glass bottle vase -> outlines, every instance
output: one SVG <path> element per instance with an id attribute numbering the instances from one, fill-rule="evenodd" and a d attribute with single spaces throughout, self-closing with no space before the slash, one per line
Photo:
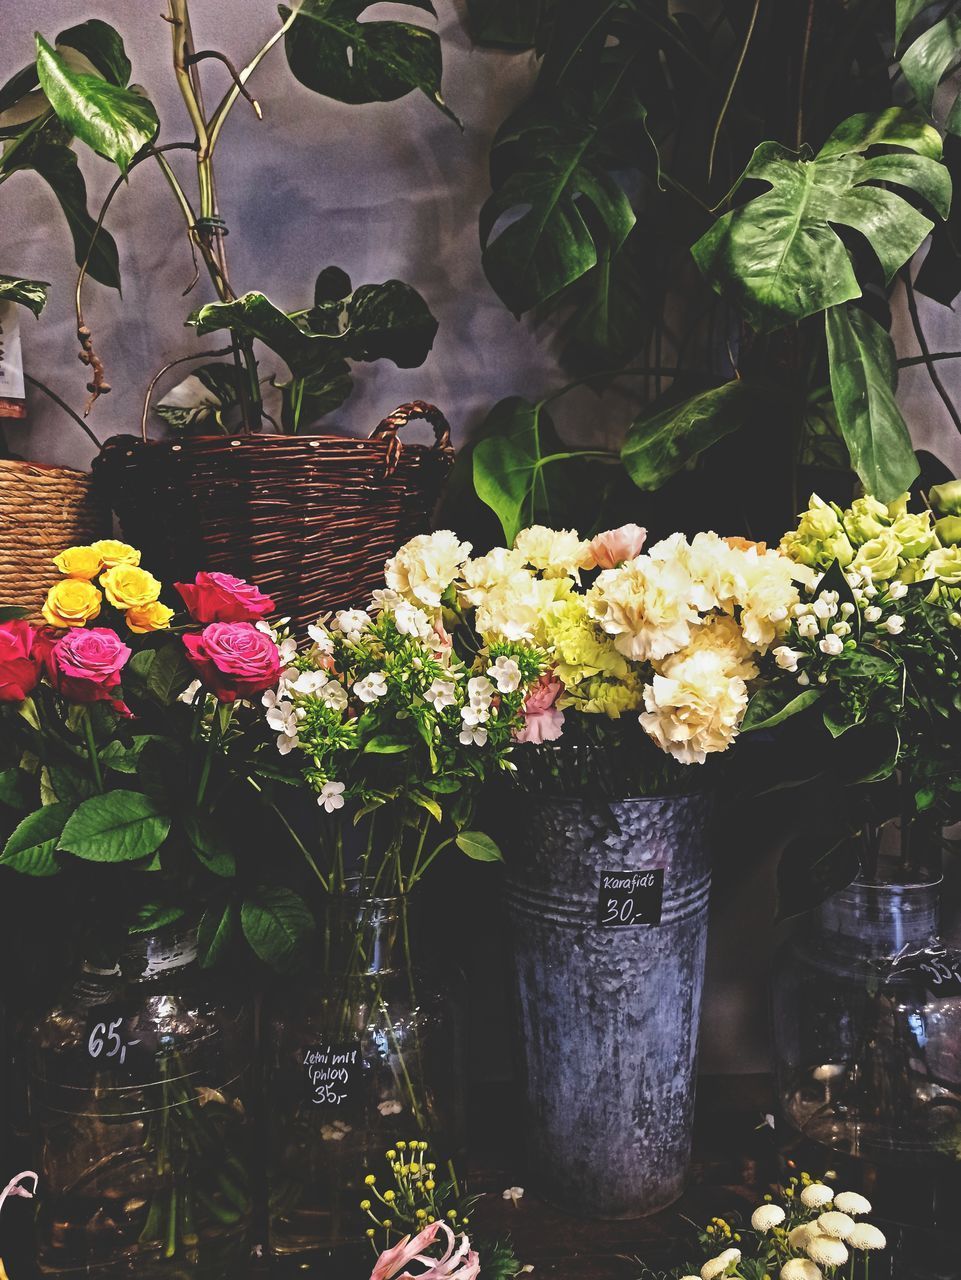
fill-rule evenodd
<path id="1" fill-rule="evenodd" d="M 317 1263 L 336 1258 L 331 1274 L 341 1276 L 348 1259 L 369 1249 L 364 1231 L 372 1225 L 358 1207 L 370 1194 L 363 1181 L 368 1171 L 385 1171 L 384 1153 L 399 1141 L 428 1140 L 435 1159 L 445 1163 L 462 1149 L 464 1128 L 461 984 L 456 975 L 439 976 L 412 963 L 406 898 L 361 898 L 349 893 L 328 900 L 319 953 L 309 974 L 299 981 L 277 985 L 266 1020 L 265 1116 L 267 1121 L 271 1251 L 274 1256 L 309 1255 Z"/>
<path id="2" fill-rule="evenodd" d="M 116 964 L 86 964 L 64 998 L 35 1022 L 29 1037 L 29 1108 L 36 1167 L 40 1175 L 37 1224 L 37 1263 L 42 1274 L 80 1274 L 103 1280 L 120 1276 L 221 1279 L 226 1274 L 243 1275 L 249 1257 L 252 1210 L 249 1119 L 254 1049 L 252 1012 L 246 998 L 198 968 L 195 932 L 172 927 L 133 937 Z"/>

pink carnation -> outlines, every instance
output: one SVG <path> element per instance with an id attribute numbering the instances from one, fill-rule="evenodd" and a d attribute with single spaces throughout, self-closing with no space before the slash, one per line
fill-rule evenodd
<path id="1" fill-rule="evenodd" d="M 536 744 L 557 740 L 563 732 L 564 712 L 555 705 L 564 691 L 564 685 L 554 673 L 544 673 L 532 688 L 526 700 L 523 712 L 525 723 L 515 735 L 516 741 Z"/>
<path id="2" fill-rule="evenodd" d="M 274 609 L 274 601 L 252 584 L 226 573 L 201 571 L 197 573 L 193 584 L 175 583 L 175 588 L 182 597 L 194 621 L 206 624 L 216 622 L 254 622 L 268 616 Z"/>
<path id="3" fill-rule="evenodd" d="M 647 538 L 647 530 L 629 522 L 619 528 L 600 533 L 590 541 L 588 549 L 588 563 L 586 567 L 605 569 L 610 569 L 639 556 Z"/>

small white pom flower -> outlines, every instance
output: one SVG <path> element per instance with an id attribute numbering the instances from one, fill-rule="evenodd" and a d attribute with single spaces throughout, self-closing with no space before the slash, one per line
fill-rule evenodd
<path id="1" fill-rule="evenodd" d="M 872 1211 L 872 1204 L 866 1197 L 856 1192 L 847 1191 L 839 1193 L 835 1198 L 834 1203 L 836 1209 L 853 1217 L 862 1216 Z"/>
<path id="2" fill-rule="evenodd" d="M 802 1252 L 807 1242 L 816 1231 L 811 1223 L 805 1223 L 792 1228 L 787 1237 L 789 1247 L 793 1250 Z"/>
<path id="3" fill-rule="evenodd" d="M 513 1186 L 504 1190 L 501 1197 L 506 1201 L 510 1201 L 516 1208 L 523 1197 L 525 1193 L 524 1188 L 517 1186 Z"/>
<path id="4" fill-rule="evenodd" d="M 823 1280 L 823 1273 L 815 1263 L 808 1259 L 797 1258 L 787 1261 L 779 1273 L 779 1280 Z"/>
<path id="5" fill-rule="evenodd" d="M 899 580 L 894 580 L 888 586 L 888 594 L 891 600 L 896 601 L 904 598 L 908 593 L 908 585 Z"/>
<path id="6" fill-rule="evenodd" d="M 837 593 L 831 592 L 823 592 L 813 604 L 813 611 L 816 617 L 825 620 L 835 616 L 838 612 L 838 598 Z"/>
<path id="7" fill-rule="evenodd" d="M 817 1221 L 817 1228 L 822 1233 L 845 1242 L 855 1225 L 853 1218 L 844 1212 L 830 1211 L 820 1215 Z"/>
<path id="8" fill-rule="evenodd" d="M 802 1190 L 800 1198 L 802 1203 L 806 1208 L 813 1209 L 823 1208 L 832 1203 L 834 1196 L 832 1189 L 822 1183 L 813 1183 Z"/>
<path id="9" fill-rule="evenodd" d="M 387 694 L 386 676 L 381 672 L 373 672 L 354 683 L 353 690 L 358 699 L 366 704 L 371 704 Z"/>
<path id="10" fill-rule="evenodd" d="M 333 650 L 333 639 L 326 627 L 319 624 L 308 625 L 307 632 L 308 636 L 313 643 L 315 651 L 320 654 L 330 654 Z"/>
<path id="11" fill-rule="evenodd" d="M 337 781 L 329 781 L 324 784 L 317 798 L 318 803 L 329 814 L 344 807 L 345 783 Z"/>
<path id="12" fill-rule="evenodd" d="M 476 725 L 472 726 L 465 723 L 459 736 L 459 740 L 462 745 L 468 746 L 473 745 L 480 746 L 484 746 L 488 739 L 488 730 L 482 725 Z"/>
<path id="13" fill-rule="evenodd" d="M 435 678 L 425 693 L 426 700 L 432 704 L 435 711 L 440 712 L 446 707 L 454 705 L 456 687 L 453 682 Z"/>
<path id="14" fill-rule="evenodd" d="M 856 606 L 850 601 L 845 601 L 840 606 L 840 612 L 843 618 L 849 618 L 856 610 Z"/>
<path id="15" fill-rule="evenodd" d="M 519 687 L 521 679 L 521 670 L 516 660 L 505 655 L 500 655 L 488 670 L 487 675 L 496 684 L 498 691 L 504 694 L 516 691 Z"/>
<path id="16" fill-rule="evenodd" d="M 840 622 L 833 624 L 831 629 L 833 634 L 842 638 L 851 634 L 852 630 L 850 624 L 845 621 L 840 621 Z"/>
<path id="17" fill-rule="evenodd" d="M 778 667 L 789 672 L 797 672 L 798 664 L 803 658 L 805 654 L 801 651 L 795 650 L 786 645 L 780 645 L 773 650 L 775 661 Z"/>
<path id="18" fill-rule="evenodd" d="M 342 712 L 347 707 L 348 701 L 347 691 L 342 685 L 335 681 L 331 681 L 320 690 L 320 699 L 333 710 Z"/>
<path id="19" fill-rule="evenodd" d="M 802 687 L 807 687 L 810 683 L 810 678 L 808 674 L 802 671 L 797 677 L 797 684 Z"/>
<path id="20" fill-rule="evenodd" d="M 823 637 L 819 642 L 819 648 L 821 652 L 829 656 L 838 656 L 843 650 L 843 641 L 840 637 L 833 634 L 830 634 Z"/>
<path id="21" fill-rule="evenodd" d="M 868 1223 L 856 1223 L 848 1238 L 848 1243 L 851 1248 L 860 1252 L 866 1252 L 884 1249 L 887 1244 L 886 1237 L 878 1228 Z"/>
<path id="22" fill-rule="evenodd" d="M 904 631 L 906 623 L 904 617 L 894 614 L 887 618 L 883 625 L 885 630 L 892 635 L 899 635 Z"/>
<path id="23" fill-rule="evenodd" d="M 485 709 L 489 706 L 494 694 L 494 686 L 486 676 L 474 676 L 469 679 L 467 685 L 468 696 L 471 706 L 476 708 Z"/>
<path id="24" fill-rule="evenodd" d="M 346 637 L 349 642 L 355 644 L 359 643 L 362 634 L 371 625 L 371 619 L 365 610 L 354 609 L 337 611 L 333 625 Z"/>
<path id="25" fill-rule="evenodd" d="M 876 605 L 870 605 L 864 611 L 864 620 L 870 624 L 878 623 L 882 616 L 882 611 L 880 607 Z"/>
<path id="26" fill-rule="evenodd" d="M 812 614 L 808 614 L 798 620 L 797 627 L 798 633 L 802 638 L 811 639 L 815 638 L 819 633 L 820 629 L 818 619 Z"/>
<path id="27" fill-rule="evenodd" d="M 756 1231 L 765 1233 L 784 1222 L 786 1215 L 784 1209 L 779 1205 L 769 1203 L 759 1206 L 753 1213 L 751 1219 L 751 1226 Z"/>
<path id="28" fill-rule="evenodd" d="M 733 1264 L 740 1262 L 741 1256 L 741 1251 L 735 1248 L 730 1248 L 725 1250 L 715 1258 L 708 1261 L 702 1266 L 700 1274 L 701 1280 L 714 1280 L 718 1277 L 723 1276 Z"/>
<path id="29" fill-rule="evenodd" d="M 821 1267 L 833 1268 L 842 1265 L 847 1261 L 849 1256 L 847 1248 L 843 1242 L 835 1237 L 823 1234 L 815 1234 L 808 1241 L 805 1248 L 809 1258 Z"/>

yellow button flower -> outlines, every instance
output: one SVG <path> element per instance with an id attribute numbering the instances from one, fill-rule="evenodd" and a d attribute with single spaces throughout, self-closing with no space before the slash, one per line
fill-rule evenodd
<path id="1" fill-rule="evenodd" d="M 42 609 L 44 620 L 51 626 L 59 628 L 81 627 L 99 614 L 102 600 L 101 592 L 90 582 L 82 579 L 68 578 L 55 584 L 49 591 Z"/>
<path id="2" fill-rule="evenodd" d="M 168 628 L 175 612 L 157 600 L 144 605 L 128 609 L 125 616 L 126 624 L 131 631 L 137 634 L 143 634 Z"/>
<path id="3" fill-rule="evenodd" d="M 93 543 L 91 549 L 99 553 L 104 567 L 109 568 L 123 564 L 139 566 L 141 559 L 141 552 L 130 545 L 114 539 L 105 539 Z"/>
<path id="4" fill-rule="evenodd" d="M 110 604 L 119 609 L 139 608 L 157 601 L 161 590 L 161 583 L 147 571 L 134 565 L 120 564 L 108 569 L 99 580 Z"/>
<path id="5" fill-rule="evenodd" d="M 59 572 L 70 578 L 92 580 L 105 565 L 102 556 L 95 546 L 75 546 L 64 550 L 54 558 L 53 563 Z"/>

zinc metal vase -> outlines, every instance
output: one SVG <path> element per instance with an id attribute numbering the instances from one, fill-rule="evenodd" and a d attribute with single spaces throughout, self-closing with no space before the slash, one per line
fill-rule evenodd
<path id="1" fill-rule="evenodd" d="M 639 1218 L 664 1207 L 681 1195 L 691 1152 L 697 1046 L 706 945 L 710 877 L 709 836 L 713 805 L 710 794 L 590 801 L 528 795 L 519 807 L 508 864 L 507 903 L 515 956 L 518 1030 L 526 1081 L 526 1137 L 530 1183 L 556 1205 L 595 1218 Z"/>

